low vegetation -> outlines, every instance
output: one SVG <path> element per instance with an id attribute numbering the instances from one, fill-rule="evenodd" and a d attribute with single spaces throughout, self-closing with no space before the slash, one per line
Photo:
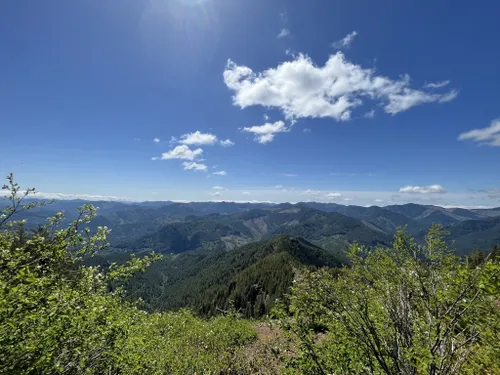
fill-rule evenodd
<path id="1" fill-rule="evenodd" d="M 497 249 L 490 254 L 475 253 L 468 259 L 458 258 L 448 247 L 442 227 L 434 225 L 426 236 L 425 245 L 419 245 L 402 230 L 397 233 L 393 246 L 369 251 L 361 245 L 352 245 L 349 252 L 350 264 L 341 268 L 327 252 L 302 240 L 284 236 L 264 243 L 250 244 L 227 253 L 217 253 L 200 258 L 204 267 L 191 269 L 193 275 L 206 275 L 197 281 L 184 284 L 185 289 L 194 288 L 192 312 L 184 309 L 164 312 L 147 312 L 142 301 L 125 298 L 127 286 L 151 265 L 162 264 L 161 256 L 153 253 L 100 267 L 84 261 L 106 247 L 109 231 L 105 226 L 88 229 L 97 212 L 94 207 L 85 204 L 68 227 L 62 228 L 63 213 L 57 213 L 43 226 L 29 232 L 22 221 L 15 221 L 17 213 L 35 208 L 45 203 L 24 201 L 34 190 L 22 193 L 10 175 L 4 189 L 9 204 L 0 216 L 0 374 L 372 374 L 423 374 L 436 375 L 500 373 L 500 268 Z M 272 310 L 271 329 L 263 322 L 243 319 L 256 314 L 265 315 Z M 203 308 L 209 308 L 211 317 L 199 318 Z M 286 295 L 274 309 L 275 297 Z M 212 310 L 220 303 L 221 311 Z"/>

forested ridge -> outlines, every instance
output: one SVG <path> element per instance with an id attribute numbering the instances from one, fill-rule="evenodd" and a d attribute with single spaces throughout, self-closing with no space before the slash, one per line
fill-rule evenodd
<path id="1" fill-rule="evenodd" d="M 213 234 L 226 228 L 220 224 L 235 215 L 248 224 L 241 231 L 261 228 L 261 241 L 220 247 L 223 242 L 202 240 L 203 246 L 179 252 L 163 249 L 159 255 L 150 243 L 133 253 L 109 251 L 109 228 L 95 223 L 101 220 L 95 207 L 85 203 L 65 221 L 63 212 L 57 211 L 42 224 L 29 227 L 29 212 L 35 211 L 37 217 L 52 205 L 48 202 L 28 199 L 35 190 L 22 191 L 10 174 L 4 189 L 6 199 L 0 222 L 0 373 L 7 374 L 406 374 L 499 374 L 500 342 L 500 249 L 478 239 L 481 249 L 455 252 L 451 239 L 459 237 L 472 238 L 472 233 L 485 233 L 495 239 L 496 217 L 482 218 L 487 224 L 471 223 L 464 212 L 451 213 L 464 219 L 447 228 L 437 224 L 415 239 L 402 229 L 396 230 L 393 241 L 385 240 L 387 234 L 380 226 L 362 219 L 289 205 L 213 216 L 217 220 L 208 227 Z M 389 208 L 392 213 L 427 218 L 426 210 L 412 206 Z M 180 231 L 184 220 L 208 225 L 202 216 L 175 221 Z M 317 245 L 323 241 L 335 241 L 335 247 L 325 248 Z M 366 237 L 366 233 L 380 233 L 382 240 Z M 291 232 L 280 234 L 285 227 L 292 227 Z M 216 242 L 216 246 L 207 246 L 206 242 Z M 315 237 L 315 245 L 306 236 Z"/>

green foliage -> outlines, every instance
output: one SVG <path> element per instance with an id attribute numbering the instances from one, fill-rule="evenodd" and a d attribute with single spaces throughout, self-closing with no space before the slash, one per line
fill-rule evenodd
<path id="1" fill-rule="evenodd" d="M 189 312 L 184 310 L 176 313 L 144 315 L 144 319 L 134 326 L 127 340 L 124 341 L 120 350 L 124 354 L 122 371 L 127 374 L 208 374 L 231 373 L 231 368 L 237 365 L 234 361 L 235 357 L 240 353 L 244 345 L 256 339 L 256 333 L 249 321 L 242 321 L 234 315 L 216 317 L 208 321 L 203 321 L 195 317 Z"/>
<path id="2" fill-rule="evenodd" d="M 94 207 L 85 204 L 79 211 L 78 217 L 65 229 L 58 228 L 64 216 L 59 212 L 32 235 L 27 235 L 21 222 L 7 224 L 0 230 L 0 374 L 149 374 L 220 373 L 234 366 L 232 359 L 243 345 L 255 339 L 255 332 L 247 322 L 242 322 L 233 316 L 217 318 L 207 322 L 196 319 L 188 312 L 148 315 L 133 304 L 123 302 L 123 290 L 120 283 L 138 271 L 142 271 L 152 262 L 160 258 L 155 255 L 133 257 L 123 265 L 112 264 L 106 272 L 98 267 L 84 266 L 82 260 L 107 246 L 106 238 L 109 231 L 106 227 L 98 227 L 94 234 L 87 226 L 97 213 Z M 14 207 L 6 211 L 6 218 L 14 216 L 18 209 L 29 209 L 17 197 L 19 189 L 9 175 L 10 184 L 5 187 Z M 24 196 L 28 196 L 34 190 L 28 190 Z"/>
<path id="3" fill-rule="evenodd" d="M 427 235 L 425 246 L 417 246 L 414 240 L 401 231 L 396 234 L 393 249 L 378 249 L 369 253 L 358 245 L 351 246 L 352 267 L 344 269 L 338 277 L 325 270 L 305 274 L 294 284 L 289 299 L 289 306 L 281 306 L 276 312 L 280 325 L 299 349 L 298 354 L 286 359 L 289 367 L 305 374 L 425 374 L 498 373 L 499 346 L 498 341 L 500 315 L 498 303 L 500 295 L 499 280 L 500 264 L 490 261 L 472 268 L 452 254 L 443 238 L 445 234 L 440 226 L 433 226 Z"/>
<path id="4" fill-rule="evenodd" d="M 169 257 L 153 266 L 143 274 L 137 275 L 126 285 L 131 297 L 143 299 L 148 309 L 155 311 L 173 310 L 186 307 L 191 308 L 200 315 L 211 316 L 233 308 L 240 312 L 244 317 L 252 318 L 265 316 L 271 311 L 276 299 L 281 298 L 291 285 L 296 271 L 309 267 L 326 266 L 337 267 L 342 264 L 333 256 L 324 250 L 303 240 L 285 236 L 279 236 L 271 240 L 249 244 L 228 252 L 217 251 L 210 253 L 190 252 Z"/>

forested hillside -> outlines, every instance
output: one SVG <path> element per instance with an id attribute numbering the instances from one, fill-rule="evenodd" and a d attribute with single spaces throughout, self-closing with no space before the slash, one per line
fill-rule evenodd
<path id="1" fill-rule="evenodd" d="M 127 285 L 130 296 L 143 298 L 148 309 L 161 311 L 189 307 L 198 313 L 207 316 L 214 315 L 234 308 L 246 317 L 260 317 L 269 313 L 274 305 L 276 299 L 283 297 L 290 287 L 295 276 L 304 269 L 320 267 L 340 267 L 342 262 L 328 252 L 301 239 L 283 235 L 267 241 L 249 244 L 229 252 L 223 251 L 203 255 L 198 252 L 191 252 L 163 258 L 164 260 L 153 265 L 144 273 L 132 278 Z"/>

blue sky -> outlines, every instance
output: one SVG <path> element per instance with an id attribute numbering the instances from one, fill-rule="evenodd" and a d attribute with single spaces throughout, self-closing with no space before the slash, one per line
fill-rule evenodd
<path id="1" fill-rule="evenodd" d="M 8 0 L 0 4 L 0 174 L 14 172 L 22 185 L 34 186 L 46 196 L 66 197 L 91 196 L 120 197 L 137 200 L 321 201 L 363 205 L 413 202 L 460 206 L 500 206 L 500 98 L 500 49 L 496 48 L 500 32 L 497 25 L 500 3 L 488 0 L 475 7 L 464 1 L 332 1 L 196 0 L 34 1 L 29 4 Z"/>

